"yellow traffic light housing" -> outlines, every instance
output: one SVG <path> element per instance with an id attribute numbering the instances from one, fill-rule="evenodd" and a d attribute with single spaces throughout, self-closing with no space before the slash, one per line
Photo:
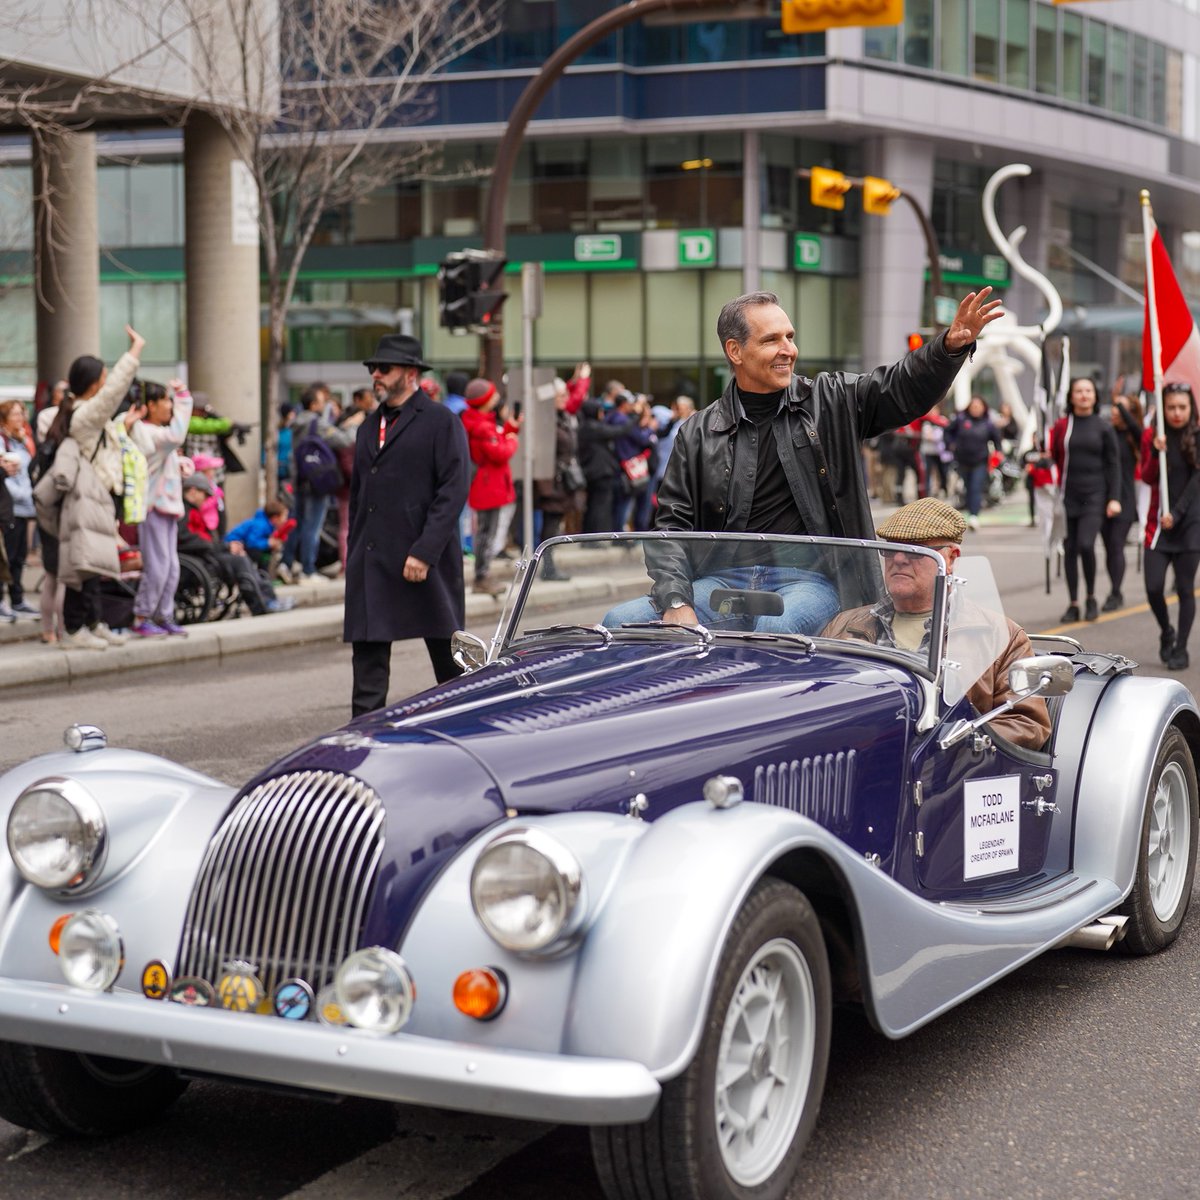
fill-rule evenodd
<path id="1" fill-rule="evenodd" d="M 889 180 L 867 176 L 863 180 L 863 211 L 876 215 L 884 216 L 888 214 L 892 203 L 900 197 L 901 193 Z"/>
<path id="2" fill-rule="evenodd" d="M 812 167 L 810 173 L 810 197 L 812 205 L 840 210 L 845 208 L 845 193 L 850 190 L 852 184 L 842 172 L 822 167 Z"/>
<path id="3" fill-rule="evenodd" d="M 854 4 L 843 0 L 782 0 L 781 28 L 784 33 L 805 33 L 822 31 L 833 27 L 854 26 L 897 25 L 903 21 L 904 13 L 903 0 L 855 0 Z"/>

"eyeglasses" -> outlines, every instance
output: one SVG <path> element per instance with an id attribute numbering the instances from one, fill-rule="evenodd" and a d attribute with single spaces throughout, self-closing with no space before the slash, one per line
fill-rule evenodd
<path id="1" fill-rule="evenodd" d="M 920 557 L 917 550 L 931 550 L 941 552 L 957 544 L 952 543 L 914 547 L 910 549 L 884 549 L 879 552 L 884 559 L 891 559 L 901 554 L 914 558 Z"/>

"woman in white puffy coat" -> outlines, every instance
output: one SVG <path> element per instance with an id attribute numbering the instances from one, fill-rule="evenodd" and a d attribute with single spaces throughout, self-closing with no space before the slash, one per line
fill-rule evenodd
<path id="1" fill-rule="evenodd" d="M 60 559 L 69 569 L 56 572 L 65 586 L 63 609 L 64 634 L 59 644 L 62 648 L 99 650 L 126 640 L 100 621 L 98 590 L 101 577 L 119 573 L 116 540 L 116 503 L 123 490 L 121 447 L 107 426 L 121 404 L 137 373 L 144 339 L 129 326 L 125 326 L 131 345 L 109 372 L 98 359 L 84 355 L 74 361 L 68 373 L 68 393 L 46 437 L 60 446 L 46 484 L 34 490 L 39 503 L 39 524 L 46 528 L 43 512 L 46 500 L 61 500 L 62 516 L 72 516 L 61 523 L 61 544 L 54 545 L 51 556 L 57 568 Z M 112 512 L 104 515 L 96 503 L 107 493 Z M 106 519 L 111 530 L 111 558 L 101 523 Z M 85 476 L 89 485 L 74 497 L 70 490 Z M 70 455 L 62 456 L 61 446 L 68 440 L 75 444 Z M 48 481 L 57 474 L 57 497 Z"/>

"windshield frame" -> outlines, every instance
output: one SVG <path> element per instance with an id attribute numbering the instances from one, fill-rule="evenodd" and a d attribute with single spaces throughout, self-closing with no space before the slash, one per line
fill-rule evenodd
<path id="1" fill-rule="evenodd" d="M 819 649 L 852 649 L 866 656 L 910 669 L 933 681 L 941 680 L 949 631 L 947 619 L 951 576 L 940 553 L 928 547 L 876 539 L 860 539 L 725 531 L 721 532 L 656 530 L 655 531 L 561 535 L 539 543 L 532 555 L 526 550 L 517 564 L 513 582 L 504 600 L 495 633 L 489 646 L 489 663 L 521 646 L 523 639 L 517 638 L 517 627 L 538 572 L 538 565 L 545 554 L 557 547 L 588 542 L 643 543 L 658 541 L 714 541 L 780 543 L 874 550 L 878 553 L 888 549 L 898 549 L 936 559 L 937 577 L 934 589 L 929 656 L 925 661 L 907 652 L 860 642 L 811 636 Z M 779 644 L 787 645 L 782 636 Z"/>

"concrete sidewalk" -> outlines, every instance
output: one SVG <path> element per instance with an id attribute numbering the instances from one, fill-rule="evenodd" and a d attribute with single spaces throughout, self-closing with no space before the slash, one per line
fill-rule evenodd
<path id="1" fill-rule="evenodd" d="M 15 623 L 0 625 L 0 687 L 72 681 L 102 674 L 275 648 L 342 639 L 344 582 L 335 578 L 324 583 L 278 587 L 277 595 L 294 597 L 297 606 L 289 612 L 208 622 L 188 626 L 188 636 L 145 639 L 132 638 L 123 646 L 110 646 L 104 651 L 66 650 L 40 642 L 40 621 L 26 617 Z M 533 611 L 548 611 L 578 603 L 590 603 L 627 598 L 640 592 L 645 580 L 644 570 L 631 570 L 616 560 L 602 576 L 587 575 L 562 583 L 538 583 L 540 602 Z M 469 569 L 467 574 L 466 625 L 494 625 L 502 609 L 503 598 L 471 593 Z M 30 602 L 36 604 L 40 570 L 28 568 L 25 579 Z M 504 583 L 511 574 L 511 563 L 497 563 L 493 574 Z"/>

